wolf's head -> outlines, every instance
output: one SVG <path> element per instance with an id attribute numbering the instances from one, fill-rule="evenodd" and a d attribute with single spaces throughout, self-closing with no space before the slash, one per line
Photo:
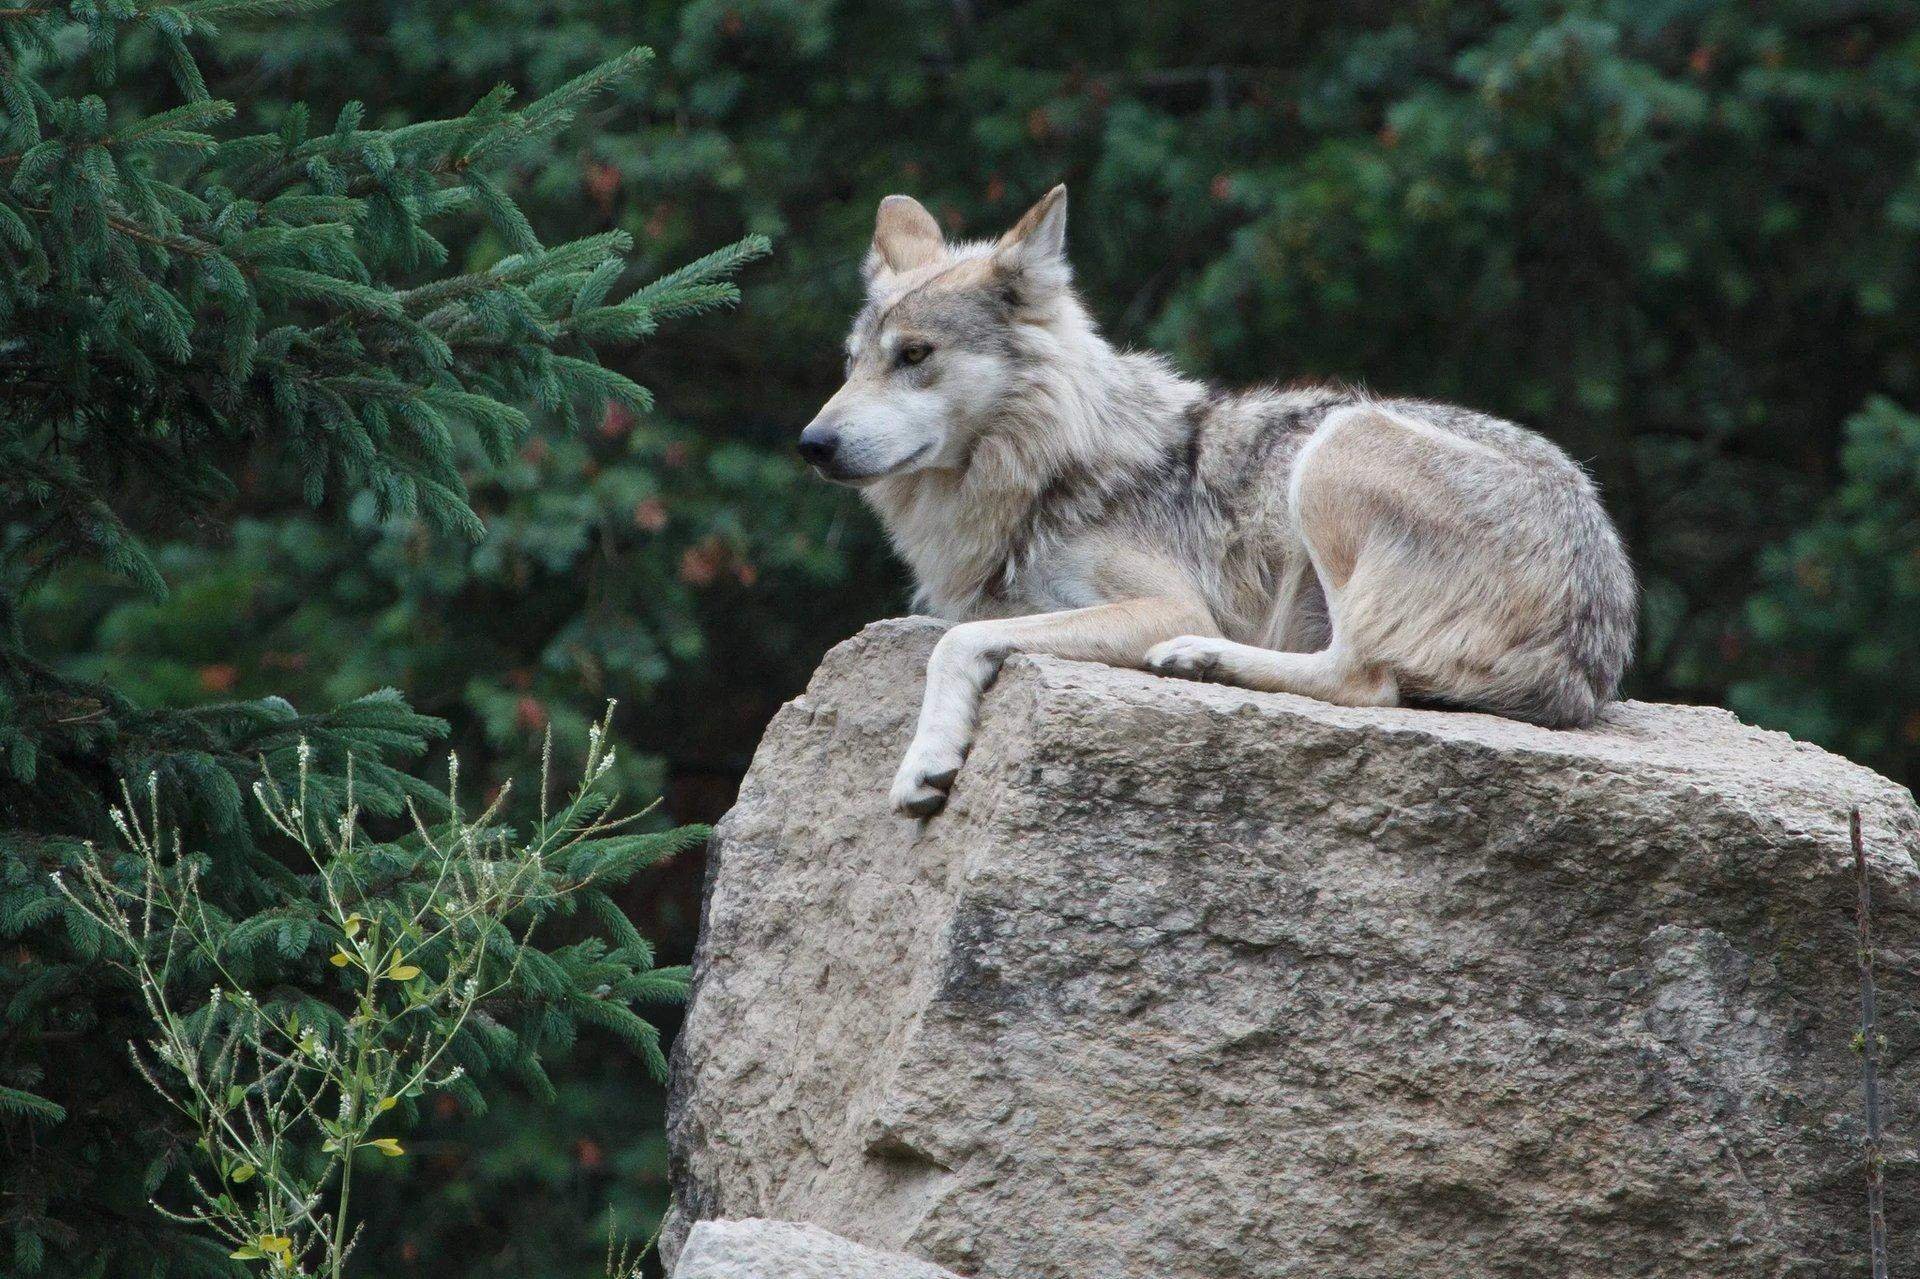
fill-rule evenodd
<path id="1" fill-rule="evenodd" d="M 803 431 L 798 445 L 801 455 L 827 479 L 855 485 L 916 471 L 958 467 L 1016 389 L 1020 369 L 1051 329 L 1072 329 L 1085 317 L 1073 300 L 1065 253 L 1066 189 L 1057 185 L 996 242 L 948 245 L 931 213 L 910 196 L 890 195 L 879 204 L 873 241 L 865 263 L 868 297 L 847 341 L 846 382 Z"/>

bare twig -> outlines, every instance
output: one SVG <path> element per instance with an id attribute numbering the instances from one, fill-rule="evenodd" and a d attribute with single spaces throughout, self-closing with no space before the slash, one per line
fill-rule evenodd
<path id="1" fill-rule="evenodd" d="M 1857 921 L 1862 1017 L 1859 1045 L 1863 1062 L 1862 1073 L 1866 1120 L 1866 1162 L 1871 1268 L 1872 1279 L 1887 1279 L 1886 1225 L 1884 1203 L 1882 1136 L 1878 1078 L 1881 1044 L 1876 1028 L 1875 989 L 1872 964 L 1871 897 L 1859 809 L 1855 807 L 1850 814 L 1849 829 L 1858 887 Z"/>

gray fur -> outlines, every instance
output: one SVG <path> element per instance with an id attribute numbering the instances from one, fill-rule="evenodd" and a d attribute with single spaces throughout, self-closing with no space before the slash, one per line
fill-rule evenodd
<path id="1" fill-rule="evenodd" d="M 894 796 L 906 812 L 936 810 L 970 740 L 977 696 L 1008 651 L 1045 651 L 1364 704 L 1423 702 L 1487 711 L 1561 728 L 1587 725 L 1616 693 L 1632 648 L 1637 596 L 1629 563 L 1589 477 L 1556 446 L 1522 427 L 1461 408 L 1322 385 L 1221 392 L 1180 377 L 1158 355 L 1118 352 L 1101 338 L 1071 288 L 1063 251 L 1065 192 L 1058 188 L 996 245 L 945 245 L 916 203 L 889 196 L 869 259 L 870 298 L 848 337 L 848 381 L 806 433 L 834 445 L 822 473 L 861 487 L 916 575 L 920 606 L 957 622 L 930 666 L 926 710 Z"/>

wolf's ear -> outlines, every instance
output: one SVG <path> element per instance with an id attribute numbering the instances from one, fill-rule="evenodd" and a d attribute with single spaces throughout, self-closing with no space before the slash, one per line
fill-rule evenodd
<path id="1" fill-rule="evenodd" d="M 992 255 L 994 264 L 1002 273 L 1031 290 L 1041 292 L 1065 287 L 1071 280 L 1065 252 L 1067 193 L 1065 185 L 1057 185 L 1037 202 L 995 245 Z"/>
<path id="2" fill-rule="evenodd" d="M 939 225 L 925 207 L 908 195 L 889 195 L 879 203 L 871 248 L 865 263 L 865 277 L 870 281 L 884 272 L 904 273 L 932 263 L 945 255 L 946 248 Z"/>

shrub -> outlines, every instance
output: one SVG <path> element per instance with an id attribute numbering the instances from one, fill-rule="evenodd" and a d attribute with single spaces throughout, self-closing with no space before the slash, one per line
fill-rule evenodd
<path id="1" fill-rule="evenodd" d="M 69 933 L 103 937 L 102 954 L 137 990 L 151 1020 L 150 1039 L 132 1046 L 133 1065 L 185 1124 L 196 1151 L 180 1205 L 155 1204 L 163 1216 L 275 1276 L 343 1276 L 361 1238 L 351 1211 L 356 1162 L 405 1156 L 399 1136 L 428 1094 L 454 1089 L 476 1108 L 485 1102 L 471 1081 L 498 1052 L 524 1051 L 529 1013 L 603 1026 L 629 1040 L 658 1080 L 666 1073 L 658 1033 L 634 1005 L 683 997 L 685 970 L 653 967 L 651 949 L 603 892 L 681 846 L 696 832 L 635 833 L 609 814 L 614 756 L 603 723 L 593 732 L 579 786 L 549 813 L 550 778 L 542 774 L 537 823 L 524 836 L 496 822 L 506 793 L 469 819 L 451 802 L 443 819 L 431 823 L 409 804 L 410 827 L 397 839 L 373 839 L 362 828 L 349 766 L 342 813 L 317 804 L 306 747 L 286 784 L 268 770 L 253 791 L 261 814 L 304 868 L 280 880 L 264 910 L 237 920 L 209 902 L 203 887 L 212 864 L 167 832 L 154 778 L 139 802 L 129 789 L 111 817 L 126 847 L 116 856 L 86 845 L 70 881 L 55 877 Z M 536 924 L 585 905 L 611 935 L 552 947 L 532 942 Z M 327 950 L 338 980 L 255 961 L 287 931 L 310 939 L 301 956 L 311 962 Z"/>

